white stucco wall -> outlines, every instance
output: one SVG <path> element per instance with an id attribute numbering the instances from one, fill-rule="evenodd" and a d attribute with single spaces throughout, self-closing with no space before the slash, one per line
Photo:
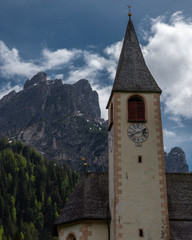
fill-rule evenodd
<path id="1" fill-rule="evenodd" d="M 125 93 L 118 93 L 118 108 L 116 112 L 114 111 L 114 123 L 111 131 L 114 131 L 114 141 L 116 146 L 118 146 L 114 152 L 109 152 L 109 167 L 110 171 L 109 178 L 110 200 L 110 205 L 112 214 L 111 231 L 111 240 L 124 239 L 124 240 L 141 239 L 139 236 L 139 229 L 143 229 L 144 235 L 143 239 L 157 240 L 164 239 L 168 239 L 166 232 L 168 228 L 167 224 L 168 214 L 166 195 L 165 173 L 161 166 L 164 166 L 163 151 L 163 144 L 160 111 L 160 105 L 158 105 L 158 94 L 142 94 L 146 104 L 146 122 L 142 123 L 149 129 L 149 136 L 147 140 L 143 142 L 141 147 L 137 147 L 135 143 L 128 137 L 127 130 L 132 123 L 128 122 L 127 114 L 127 100 L 133 94 Z M 142 163 L 138 163 L 138 156 L 142 156 L 143 161 Z M 115 109 L 115 101 L 113 105 Z"/>
<path id="2" fill-rule="evenodd" d="M 68 240 L 67 238 L 70 234 L 74 234 L 74 235 L 76 238 L 76 240 L 108 240 L 108 230 L 107 223 L 103 221 L 86 221 L 86 222 L 70 224 L 61 226 L 58 227 L 59 240 Z"/>

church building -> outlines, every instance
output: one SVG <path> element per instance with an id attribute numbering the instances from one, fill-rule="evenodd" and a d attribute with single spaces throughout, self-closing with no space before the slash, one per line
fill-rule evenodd
<path id="1" fill-rule="evenodd" d="M 108 128 L 108 143 L 109 173 L 85 173 L 66 204 L 61 214 L 55 222 L 55 226 L 60 240 L 170 240 L 192 240 L 192 174 L 166 174 L 165 170 L 164 151 L 162 129 L 160 101 L 161 90 L 154 79 L 145 63 L 134 28 L 131 17 L 131 13 L 129 13 L 129 18 L 112 91 L 107 105 L 109 121 Z"/>

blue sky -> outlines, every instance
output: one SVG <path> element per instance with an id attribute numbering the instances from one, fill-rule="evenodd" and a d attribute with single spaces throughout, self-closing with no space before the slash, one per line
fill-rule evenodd
<path id="1" fill-rule="evenodd" d="M 88 79 L 94 89 L 98 91 L 102 110 L 102 116 L 106 118 L 105 106 L 112 86 L 118 59 L 128 19 L 128 5 L 132 5 L 132 18 L 142 49 L 147 65 L 163 92 L 161 97 L 165 152 L 176 146 L 182 147 L 186 154 L 188 164 L 192 167 L 192 75 L 192 0 L 163 0 L 159 1 L 145 0 L 132 0 L 128 1 L 122 0 L 46 0 L 0 0 L 0 97 L 14 89 L 21 90 L 26 79 L 30 78 L 39 71 L 45 71 L 51 79 L 60 78 L 66 83 L 73 83 L 82 78 Z"/>

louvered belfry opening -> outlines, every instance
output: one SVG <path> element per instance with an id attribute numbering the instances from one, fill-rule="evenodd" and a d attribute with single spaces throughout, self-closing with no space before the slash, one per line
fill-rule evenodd
<path id="1" fill-rule="evenodd" d="M 142 98 L 138 96 L 135 96 L 131 97 L 128 101 L 128 121 L 145 121 L 145 104 Z"/>

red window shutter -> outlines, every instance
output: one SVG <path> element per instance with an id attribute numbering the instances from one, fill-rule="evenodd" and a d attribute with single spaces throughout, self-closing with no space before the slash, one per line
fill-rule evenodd
<path id="1" fill-rule="evenodd" d="M 128 105 L 128 118 L 131 122 L 131 120 L 135 120 L 137 117 L 136 113 L 137 111 L 136 112 L 137 107 L 136 102 L 130 102 L 129 100 Z"/>
<path id="2" fill-rule="evenodd" d="M 137 102 L 137 120 L 145 120 L 145 109 L 144 102 Z"/>
<path id="3" fill-rule="evenodd" d="M 145 119 L 145 105 L 143 101 L 142 103 L 141 99 L 139 102 L 138 99 L 135 99 L 131 101 L 128 101 L 128 120 L 131 121 L 144 121 Z"/>

